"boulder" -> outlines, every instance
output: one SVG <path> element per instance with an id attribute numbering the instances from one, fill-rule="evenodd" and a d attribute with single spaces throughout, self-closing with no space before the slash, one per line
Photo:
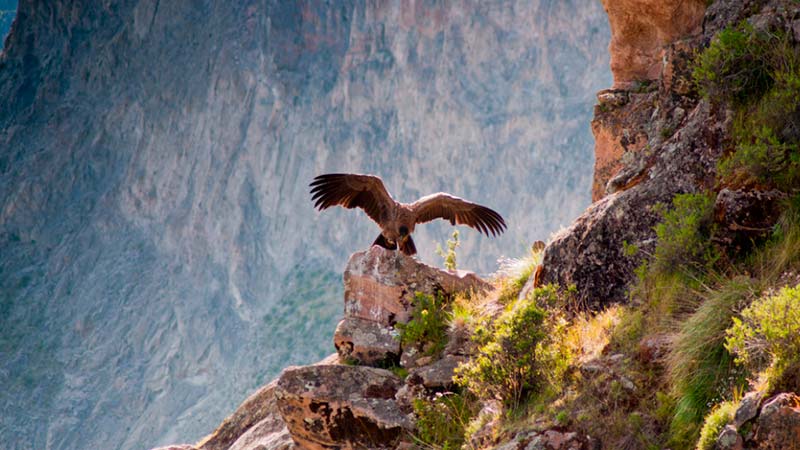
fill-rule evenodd
<path id="1" fill-rule="evenodd" d="M 344 273 L 345 299 L 345 318 L 353 317 L 373 321 L 385 326 L 392 326 L 397 322 L 408 323 L 416 291 L 431 295 L 439 291 L 451 294 L 470 290 L 481 291 L 490 289 L 490 285 L 471 272 L 441 270 L 422 263 L 413 258 L 394 251 L 384 249 L 378 246 L 373 246 L 368 250 L 356 253 L 351 256 Z"/>
<path id="2" fill-rule="evenodd" d="M 743 440 L 736 427 L 732 425 L 726 425 L 720 433 L 716 442 L 716 448 L 719 450 L 743 450 Z"/>
<path id="3" fill-rule="evenodd" d="M 275 450 L 288 450 L 297 448 L 292 439 L 278 409 L 275 394 L 278 381 L 274 380 L 268 384 L 262 387 L 248 398 L 209 435 L 202 439 L 196 446 L 196 450 L 260 450 L 264 448 Z M 338 355 L 332 354 L 315 364 L 329 365 L 338 363 Z M 195 450 L 195 446 L 189 449 Z"/>
<path id="4" fill-rule="evenodd" d="M 342 320 L 338 325 L 334 333 L 334 344 L 338 353 L 343 360 L 353 362 L 360 365 L 379 366 L 389 366 L 398 362 L 400 355 L 400 343 L 397 337 L 397 332 L 391 327 L 372 321 L 356 317 L 349 317 Z"/>
<path id="5" fill-rule="evenodd" d="M 310 450 L 356 448 L 391 448 L 395 446 L 404 432 L 413 429 L 413 421 L 400 410 L 394 398 L 403 381 L 387 370 L 361 366 L 321 365 L 319 366 L 293 367 L 285 369 L 279 379 L 275 392 L 278 407 L 292 437 L 299 446 Z"/>
<path id="6" fill-rule="evenodd" d="M 445 355 L 444 357 L 430 364 L 411 370 L 406 380 L 407 384 L 414 385 L 423 385 L 426 389 L 439 390 L 449 388 L 453 386 L 453 379 L 454 372 L 458 365 L 466 361 L 468 358 L 451 355 Z"/>
<path id="7" fill-rule="evenodd" d="M 738 428 L 757 416 L 759 411 L 760 406 L 764 396 L 763 392 L 755 391 L 747 394 L 742 398 L 734 415 L 734 426 Z"/>
<path id="8" fill-rule="evenodd" d="M 251 450 L 262 444 L 271 444 L 265 448 L 276 449 L 289 449 L 296 448 L 279 413 L 274 395 L 277 384 L 277 379 L 262 387 L 243 402 L 236 411 L 223 421 L 215 431 L 197 444 L 197 450 L 231 450 L 235 448 L 241 450 Z"/>
<path id="9" fill-rule="evenodd" d="M 754 439 L 758 450 L 800 450 L 800 397 L 792 393 L 781 393 L 766 401 L 757 420 L 757 429 Z"/>

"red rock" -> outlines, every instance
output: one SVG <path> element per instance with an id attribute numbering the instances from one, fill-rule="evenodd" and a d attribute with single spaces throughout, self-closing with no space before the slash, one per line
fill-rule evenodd
<path id="1" fill-rule="evenodd" d="M 612 36 L 609 48 L 615 88 L 628 89 L 637 82 L 644 80 L 657 80 L 661 70 L 663 48 L 678 39 L 698 31 L 703 19 L 706 6 L 706 0 L 695 0 L 679 2 L 666 2 L 659 0 L 603 0 L 602 2 L 609 16 Z"/>
<path id="2" fill-rule="evenodd" d="M 464 271 L 445 271 L 429 266 L 403 254 L 373 245 L 369 250 L 355 253 L 351 256 L 344 274 L 345 294 L 345 317 L 355 317 L 373 321 L 386 326 L 393 326 L 396 322 L 404 323 L 408 322 L 416 292 L 433 295 L 438 291 L 453 293 L 474 290 L 486 290 L 491 287 L 473 273 Z"/>

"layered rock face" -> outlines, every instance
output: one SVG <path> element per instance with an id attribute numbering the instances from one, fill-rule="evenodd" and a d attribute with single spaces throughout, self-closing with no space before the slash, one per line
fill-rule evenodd
<path id="1" fill-rule="evenodd" d="M 0 328 L 1 442 L 13 448 L 136 448 L 197 438 L 257 387 L 287 365 L 312 362 L 330 352 L 330 336 L 340 315 L 340 269 L 349 253 L 372 243 L 378 230 L 357 211 L 331 211 L 317 216 L 307 195 L 307 184 L 315 174 L 332 171 L 372 172 L 381 175 L 394 195 L 404 200 L 442 189 L 490 205 L 508 218 L 509 232 L 498 240 L 484 239 L 469 231 L 462 234 L 461 262 L 480 271 L 491 271 L 499 254 L 518 255 L 527 243 L 570 221 L 587 204 L 592 160 L 588 123 L 591 93 L 611 82 L 607 66 L 607 18 L 594 0 L 381 2 L 251 1 L 168 2 L 153 0 L 95 1 L 26 0 L 22 2 L 0 66 Z M 417 242 L 424 259 L 435 260 L 433 248 L 449 234 L 449 226 L 433 224 L 418 228 Z"/>
<path id="2" fill-rule="evenodd" d="M 629 101 L 628 91 L 647 90 L 666 74 L 665 83 L 682 82 L 680 78 L 671 74 L 674 65 L 687 60 L 687 55 L 675 58 L 675 43 L 692 37 L 700 33 L 707 2 L 703 0 L 694 0 L 679 2 L 662 2 L 655 0 L 604 0 L 603 4 L 608 14 L 612 35 L 609 47 L 614 84 L 611 90 L 601 92 L 598 96 L 600 108 L 592 122 L 592 129 L 595 139 L 595 171 L 592 192 L 592 200 L 597 201 L 605 195 L 607 182 L 622 166 L 623 155 L 637 153 L 650 143 L 646 127 L 651 121 L 648 115 L 653 109 L 643 102 L 634 107 L 618 108 Z M 675 91 L 679 94 L 687 94 L 682 85 Z M 601 114 L 609 108 L 616 110 L 614 114 Z M 667 90 L 674 88 L 668 85 Z"/>

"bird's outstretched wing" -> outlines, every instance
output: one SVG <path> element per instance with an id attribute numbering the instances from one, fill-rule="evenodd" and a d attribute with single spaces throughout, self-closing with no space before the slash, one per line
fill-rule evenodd
<path id="1" fill-rule="evenodd" d="M 488 236 L 495 236 L 501 234 L 506 228 L 505 220 L 498 213 L 491 209 L 445 193 L 437 193 L 421 198 L 409 206 L 415 214 L 416 223 L 428 222 L 438 218 L 449 220 L 451 224 L 463 224 L 476 229 Z"/>
<path id="2" fill-rule="evenodd" d="M 358 207 L 364 210 L 371 219 L 380 224 L 385 212 L 395 203 L 379 177 L 371 175 L 351 174 L 325 174 L 315 177 L 311 184 L 312 201 L 315 201 L 315 207 L 321 210 L 338 205 L 348 208 Z"/>

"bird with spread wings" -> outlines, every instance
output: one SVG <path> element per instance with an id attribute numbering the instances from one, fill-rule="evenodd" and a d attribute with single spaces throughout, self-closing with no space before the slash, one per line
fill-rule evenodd
<path id="1" fill-rule="evenodd" d="M 489 236 L 500 235 L 506 228 L 505 220 L 498 213 L 487 207 L 464 200 L 446 193 L 438 193 L 426 196 L 410 204 L 395 201 L 386 189 L 381 179 L 373 175 L 351 174 L 326 174 L 315 177 L 310 185 L 312 200 L 320 211 L 338 205 L 350 209 L 358 207 L 365 211 L 368 216 L 380 226 L 381 232 L 373 244 L 392 250 L 398 249 L 406 255 L 413 255 L 417 252 L 411 236 L 417 224 L 429 222 L 436 219 L 449 220 L 452 225 L 467 225 Z"/>

